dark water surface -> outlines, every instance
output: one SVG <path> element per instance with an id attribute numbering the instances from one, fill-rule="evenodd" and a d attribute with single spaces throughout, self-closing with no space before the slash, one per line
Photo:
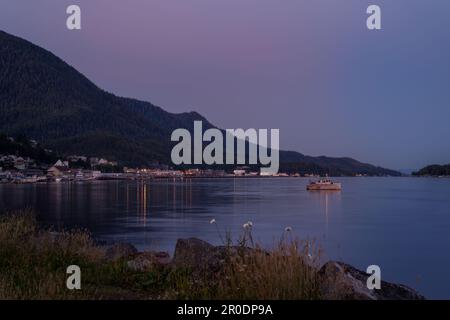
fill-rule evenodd
<path id="1" fill-rule="evenodd" d="M 20 209 L 27 206 L 35 209 L 42 223 L 69 228 L 74 227 L 88 228 L 97 239 L 131 242 L 141 249 L 168 250 L 171 254 L 177 238 L 198 237 L 216 244 L 221 243 L 216 226 L 209 223 L 214 218 L 220 231 L 230 230 L 235 237 L 239 235 L 245 222 L 252 220 L 254 237 L 265 245 L 270 246 L 279 238 L 287 225 L 293 228 L 293 234 L 301 238 L 315 239 L 322 247 L 326 258 L 342 260 L 364 270 L 370 264 L 380 265 L 383 280 L 399 282 L 415 288 L 430 298 L 450 298 L 450 282 L 448 275 L 450 271 L 450 179 L 414 178 L 342 178 L 343 192 L 306 192 L 308 180 L 303 178 L 270 178 L 232 179 L 194 179 L 141 182 L 122 181 L 21 185 L 0 185 L 0 210 Z"/>

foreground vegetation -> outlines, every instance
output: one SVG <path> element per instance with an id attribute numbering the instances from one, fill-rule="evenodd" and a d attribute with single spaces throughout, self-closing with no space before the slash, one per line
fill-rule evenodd
<path id="1" fill-rule="evenodd" d="M 212 273 L 204 272 L 200 274 L 191 268 L 172 263 L 164 266 L 156 264 L 146 271 L 132 271 L 127 264 L 128 257 L 112 261 L 106 258 L 106 248 L 95 244 L 88 232 L 77 230 L 68 232 L 56 233 L 51 230 L 39 228 L 32 212 L 21 212 L 0 216 L 0 299 L 316 299 L 320 298 L 317 269 L 312 267 L 315 263 L 310 253 L 308 244 L 290 240 L 284 235 L 282 240 L 270 253 L 259 248 L 251 242 L 251 234 L 247 233 L 240 240 L 238 246 L 232 246 L 229 240 L 224 249 L 226 254 L 222 270 Z M 82 271 L 82 290 L 72 290 L 66 289 L 66 268 L 70 265 L 78 265 Z M 254 246 L 253 250 L 246 249 L 249 245 Z"/>

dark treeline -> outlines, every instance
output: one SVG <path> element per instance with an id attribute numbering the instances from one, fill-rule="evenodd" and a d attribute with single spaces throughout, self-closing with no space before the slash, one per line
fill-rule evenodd
<path id="1" fill-rule="evenodd" d="M 14 155 L 20 157 L 26 157 L 30 158 L 34 160 L 38 163 L 42 163 L 46 164 L 54 162 L 57 160 L 57 156 L 54 153 L 44 149 L 43 147 L 36 142 L 28 140 L 24 135 L 19 135 L 15 137 L 8 137 L 4 134 L 0 134 L 0 155 Z"/>
<path id="2" fill-rule="evenodd" d="M 411 173 L 414 176 L 450 176 L 450 164 L 446 164 L 448 165 L 431 165 L 427 166 L 416 172 Z"/>

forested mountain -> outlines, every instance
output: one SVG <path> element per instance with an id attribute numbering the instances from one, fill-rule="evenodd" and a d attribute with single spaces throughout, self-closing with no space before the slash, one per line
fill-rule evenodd
<path id="1" fill-rule="evenodd" d="M 196 112 L 176 114 L 170 113 L 150 103 L 133 99 L 118 97 L 99 88 L 83 75 L 50 52 L 22 39 L 0 31 L 0 132 L 12 136 L 21 134 L 38 141 L 47 147 L 64 154 L 81 154 L 89 156 L 99 156 L 118 161 L 127 165 L 148 165 L 156 162 L 170 164 L 170 152 L 173 144 L 169 141 L 172 131 L 177 128 L 185 128 L 192 130 L 194 120 L 202 120 L 204 128 L 213 127 L 208 121 Z M 309 157 L 296 152 L 282 152 L 280 158 L 282 163 L 287 163 L 289 168 L 304 168 L 310 166 L 319 171 L 334 174 L 345 174 L 364 173 L 372 175 L 397 175 L 397 172 L 361 163 L 353 159 L 347 158 Z"/>
<path id="2" fill-rule="evenodd" d="M 85 77 L 53 54 L 28 42 L 0 31 L 0 131 L 8 135 L 24 134 L 29 137 L 36 139 L 53 149 L 66 153 L 82 152 L 88 155 L 100 155 L 113 159 L 142 164 L 157 161 L 167 161 L 170 134 L 174 128 L 192 126 L 193 120 L 206 120 L 196 113 L 171 114 L 149 103 L 131 99 L 121 98 L 101 90 Z"/>

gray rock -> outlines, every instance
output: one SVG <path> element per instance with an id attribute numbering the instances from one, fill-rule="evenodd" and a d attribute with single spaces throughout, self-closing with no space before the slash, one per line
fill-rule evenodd
<path id="1" fill-rule="evenodd" d="M 134 271 L 144 272 L 146 271 L 153 270 L 156 268 L 163 268 L 169 265 L 171 261 L 168 253 L 164 252 L 142 252 L 137 255 L 134 259 L 127 262 L 128 268 Z"/>
<path id="2" fill-rule="evenodd" d="M 196 274 L 210 275 L 214 275 L 221 271 L 227 259 L 251 252 L 253 249 L 249 248 L 232 246 L 214 246 L 202 240 L 195 238 L 190 238 L 188 239 L 178 239 L 176 246 L 172 263 L 175 267 L 188 269 L 192 271 Z"/>
<path id="3" fill-rule="evenodd" d="M 202 270 L 210 268 L 217 269 L 217 265 L 220 264 L 223 257 L 221 257 L 216 249 L 216 247 L 206 242 L 196 238 L 190 238 L 188 239 L 178 239 L 175 249 L 173 260 L 173 265 L 179 268 L 184 268 L 192 270 Z"/>
<path id="4" fill-rule="evenodd" d="M 107 261 L 111 261 L 113 262 L 121 259 L 125 259 L 138 253 L 138 251 L 132 244 L 126 243 L 117 243 L 107 248 L 105 253 L 105 257 Z"/>
<path id="5" fill-rule="evenodd" d="M 381 289 L 377 289 L 371 290 L 367 288 L 367 280 L 370 275 L 351 266 L 342 262 L 330 261 L 325 264 L 318 270 L 315 266 L 311 266 L 318 275 L 321 295 L 322 299 L 335 300 L 408 300 L 425 299 L 423 296 L 407 286 L 381 281 Z M 224 269 L 225 263 L 231 259 L 237 259 L 251 253 L 256 249 L 241 247 L 214 246 L 204 241 L 194 238 L 180 239 L 177 242 L 172 265 L 177 268 L 184 268 L 192 271 L 194 278 L 213 280 L 219 276 Z M 264 251 L 265 255 L 271 253 Z"/>
<path id="6" fill-rule="evenodd" d="M 351 266 L 341 262 L 329 261 L 318 271 L 321 279 L 321 291 L 323 299 L 340 300 L 409 300 L 426 299 L 414 290 L 406 286 L 387 282 L 381 280 L 381 288 L 371 290 L 367 288 L 367 280 L 370 275 Z"/>

